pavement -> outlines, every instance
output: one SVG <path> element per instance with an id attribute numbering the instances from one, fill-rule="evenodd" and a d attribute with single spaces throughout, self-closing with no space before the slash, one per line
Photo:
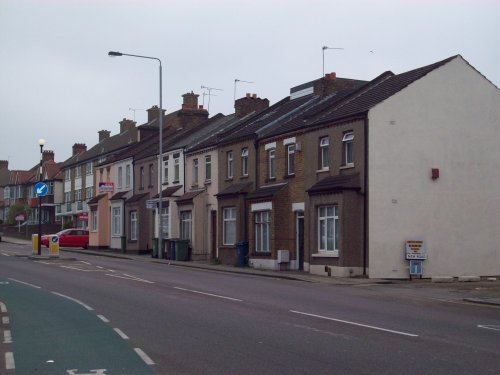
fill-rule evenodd
<path id="1" fill-rule="evenodd" d="M 70 248 L 60 248 L 60 259 L 67 260 L 75 260 L 69 254 L 83 254 L 145 262 L 155 264 L 164 264 L 170 266 L 200 269 L 212 271 L 265 277 L 335 285 L 368 286 L 390 284 L 413 289 L 425 288 L 446 289 L 454 293 L 459 293 L 462 300 L 466 302 L 500 307 L 500 278 L 493 280 L 484 280 L 473 282 L 460 282 L 456 280 L 450 283 L 434 283 L 429 279 L 415 279 L 411 280 L 391 279 L 376 279 L 364 277 L 343 278 L 339 277 L 330 277 L 310 274 L 303 271 L 279 271 L 222 265 L 206 261 L 177 261 L 154 258 L 150 255 L 123 253 L 119 251 L 106 249 L 89 250 Z M 4 236 L 1 241 L 21 245 L 31 245 L 31 241 L 17 238 Z M 48 255 L 41 257 L 51 259 Z M 40 259 L 39 255 L 32 258 Z"/>

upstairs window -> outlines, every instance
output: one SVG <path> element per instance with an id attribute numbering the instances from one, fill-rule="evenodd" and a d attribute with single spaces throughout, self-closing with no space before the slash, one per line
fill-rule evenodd
<path id="1" fill-rule="evenodd" d="M 149 164 L 149 176 L 148 174 L 149 180 L 148 185 L 150 188 L 153 187 L 154 171 L 154 166 L 153 164 Z"/>
<path id="2" fill-rule="evenodd" d="M 175 154 L 173 155 L 174 159 L 174 183 L 178 183 L 180 179 L 180 154 Z"/>
<path id="3" fill-rule="evenodd" d="M 75 178 L 80 178 L 81 176 L 81 166 L 77 166 L 76 168 L 75 166 Z"/>
<path id="4" fill-rule="evenodd" d="M 268 162 L 268 177 L 269 179 L 273 179 L 276 177 L 275 172 L 275 150 L 274 148 L 267 150 Z"/>
<path id="5" fill-rule="evenodd" d="M 227 178 L 233 178 L 233 153 L 232 151 L 228 151 L 227 154 Z"/>
<path id="6" fill-rule="evenodd" d="M 92 175 L 93 173 L 93 162 L 91 161 L 89 162 L 87 162 L 86 167 L 86 174 L 88 175 Z"/>
<path id="7" fill-rule="evenodd" d="M 295 167 L 294 159 L 295 151 L 295 144 L 290 144 L 288 145 L 287 146 L 287 174 L 290 175 L 294 175 Z"/>
<path id="8" fill-rule="evenodd" d="M 131 182 L 131 165 L 127 164 L 129 165 L 126 165 L 125 182 L 126 188 L 130 188 Z"/>
<path id="9" fill-rule="evenodd" d="M 211 157 L 212 156 L 209 155 L 205 156 L 205 179 L 206 181 L 210 181 L 211 179 Z"/>
<path id="10" fill-rule="evenodd" d="M 197 159 L 193 159 L 193 164 L 192 175 L 193 173 L 192 180 L 192 184 L 194 185 L 198 185 L 198 159 L 196 158 Z"/>
<path id="11" fill-rule="evenodd" d="M 354 162 L 354 134 L 352 131 L 344 134 L 343 139 L 343 157 L 344 165 L 352 165 Z"/>
<path id="12" fill-rule="evenodd" d="M 163 184 L 168 184 L 169 163 L 169 158 L 170 157 L 167 156 L 163 157 L 163 177 L 162 175 L 163 180 Z"/>
<path id="13" fill-rule="evenodd" d="M 321 139 L 320 137 L 319 148 L 319 165 L 320 169 L 328 169 L 329 167 L 329 138 L 327 137 L 322 137 Z"/>
<path id="14" fill-rule="evenodd" d="M 243 148 L 241 152 L 242 171 L 242 175 L 244 176 L 248 176 L 248 148 Z"/>
<path id="15" fill-rule="evenodd" d="M 66 180 L 70 180 L 71 173 L 69 172 L 71 172 L 70 169 L 66 169 L 64 172 L 64 179 Z"/>
<path id="16" fill-rule="evenodd" d="M 144 184 L 145 180 L 144 182 L 145 176 L 144 168 L 142 165 L 140 168 L 140 189 L 144 189 Z"/>
<path id="17" fill-rule="evenodd" d="M 118 180 L 117 182 L 118 188 L 122 188 L 122 167 L 120 167 L 122 166 L 118 167 L 118 173 L 117 180 Z"/>

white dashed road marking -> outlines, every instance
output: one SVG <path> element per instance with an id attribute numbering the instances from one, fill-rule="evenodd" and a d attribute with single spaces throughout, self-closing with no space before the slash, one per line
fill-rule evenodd
<path id="1" fill-rule="evenodd" d="M 2 343 L 6 344 L 10 344 L 12 343 L 12 339 L 11 332 L 10 330 L 4 330 L 4 342 Z"/>
<path id="2" fill-rule="evenodd" d="M 104 323 L 108 323 L 110 322 L 107 318 L 102 315 L 97 315 L 99 319 L 101 319 Z"/>
<path id="3" fill-rule="evenodd" d="M 59 296 L 67 299 L 77 303 L 81 305 L 85 308 L 90 311 L 94 310 L 93 308 L 80 301 L 76 299 L 59 293 L 53 291 L 50 293 L 52 293 Z"/>
<path id="4" fill-rule="evenodd" d="M 500 331 L 500 326 L 492 325 L 479 325 L 476 327 L 480 328 L 487 329 L 491 330 Z"/>
<path id="5" fill-rule="evenodd" d="M 117 328 L 114 328 L 115 332 L 122 338 L 125 340 L 128 340 L 129 338 L 124 332 Z"/>
<path id="6" fill-rule="evenodd" d="M 229 297 L 219 295 L 208 293 L 203 292 L 194 290 L 187 289 L 179 287 L 174 287 L 174 289 L 185 291 L 193 293 L 200 294 L 213 297 L 230 300 L 240 302 L 242 302 L 242 300 L 240 299 Z"/>
<path id="7" fill-rule="evenodd" d="M 11 370 L 15 369 L 15 365 L 14 356 L 12 352 L 6 352 L 5 355 L 5 360 L 6 370 Z"/>
<path id="8" fill-rule="evenodd" d="M 156 363 L 139 348 L 134 348 L 134 350 L 141 358 L 147 365 L 153 365 Z"/>
<path id="9" fill-rule="evenodd" d="M 41 287 L 33 284 L 21 281 L 13 278 L 9 278 L 9 280 L 25 285 L 38 289 L 41 289 Z"/>

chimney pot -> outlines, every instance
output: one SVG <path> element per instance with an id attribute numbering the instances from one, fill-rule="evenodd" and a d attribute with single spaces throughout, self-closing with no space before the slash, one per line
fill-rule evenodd
<path id="1" fill-rule="evenodd" d="M 249 98 L 251 97 L 251 93 L 246 93 L 246 97 Z"/>
<path id="2" fill-rule="evenodd" d="M 73 152 L 72 154 L 73 156 L 82 152 L 85 152 L 87 149 L 86 145 L 82 143 L 75 143 L 72 148 Z"/>
<path id="3" fill-rule="evenodd" d="M 99 138 L 99 142 L 103 141 L 104 140 L 109 138 L 111 132 L 108 130 L 100 130 L 99 132 L 98 130 Z"/>
<path id="4" fill-rule="evenodd" d="M 255 98 L 253 99 L 257 98 L 257 94 L 253 93 L 252 96 L 252 98 Z"/>

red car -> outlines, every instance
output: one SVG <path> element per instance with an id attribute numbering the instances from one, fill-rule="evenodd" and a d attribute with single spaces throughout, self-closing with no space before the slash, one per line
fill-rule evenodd
<path id="1" fill-rule="evenodd" d="M 72 228 L 73 229 L 66 229 L 55 234 L 59 236 L 59 247 L 81 247 L 87 250 L 89 242 L 89 232 L 88 230 Z M 43 235 L 42 237 L 41 244 L 49 248 L 49 241 L 53 235 Z"/>

